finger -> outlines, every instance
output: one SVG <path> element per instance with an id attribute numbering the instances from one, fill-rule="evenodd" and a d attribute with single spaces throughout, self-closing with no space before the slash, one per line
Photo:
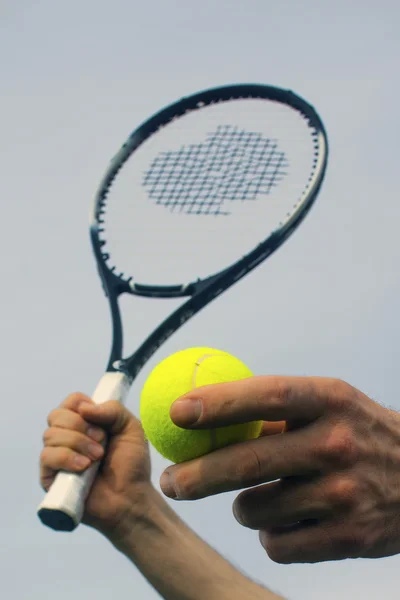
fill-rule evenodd
<path id="1" fill-rule="evenodd" d="M 48 417 L 48 423 L 49 427 L 54 427 L 76 431 L 84 434 L 87 433 L 91 426 L 91 424 L 87 421 L 78 413 L 66 408 L 57 408 L 50 413 Z M 98 432 L 97 435 L 101 435 Z"/>
<path id="2" fill-rule="evenodd" d="M 126 407 L 119 402 L 111 400 L 99 405 L 84 403 L 80 404 L 78 408 L 79 413 L 84 420 L 106 429 L 110 434 L 114 436 L 122 434 L 128 430 L 136 432 L 141 431 L 141 426 L 139 422 Z"/>
<path id="3" fill-rule="evenodd" d="M 310 422 L 322 415 L 324 411 L 326 398 L 332 393 L 332 380 L 324 378 L 308 377 L 294 377 L 260 376 L 237 381 L 206 386 L 195 389 L 172 404 L 170 412 L 171 417 L 175 424 L 181 427 L 191 427 L 202 428 L 219 427 L 248 422 L 255 420 L 274 421 L 289 421 L 293 419 Z"/>
<path id="4" fill-rule="evenodd" d="M 171 498 L 182 499 L 197 499 L 221 493 L 245 488 L 276 480 L 283 477 L 308 475 L 320 472 L 324 464 L 315 451 L 319 434 L 311 426 L 307 429 L 289 432 L 282 435 L 274 435 L 229 446 L 188 462 L 170 466 L 163 474 L 160 483 L 163 493 Z"/>
<path id="5" fill-rule="evenodd" d="M 53 447 L 68 448 L 91 459 L 95 460 L 100 458 L 103 456 L 104 452 L 102 445 L 93 440 L 94 439 L 79 432 L 69 430 L 56 427 L 51 427 L 44 432 L 43 440 L 46 447 Z M 106 433 L 101 432 L 104 438 Z"/>
<path id="6" fill-rule="evenodd" d="M 313 478 L 289 478 L 244 491 L 234 500 L 233 509 L 235 517 L 240 524 L 251 529 L 260 530 L 268 527 L 285 526 L 304 521 L 328 519 L 333 513 L 337 516 L 351 506 L 354 487 L 351 482 L 343 478 L 336 477 L 331 479 Z"/>
<path id="7" fill-rule="evenodd" d="M 68 448 L 62 447 L 46 447 L 41 451 L 40 462 L 40 478 L 42 486 L 47 490 L 50 486 L 58 471 L 63 470 L 70 472 L 77 473 L 81 472 L 87 468 L 92 462 L 87 456 L 84 456 Z"/>
<path id="8" fill-rule="evenodd" d="M 300 524 L 292 528 L 272 529 L 261 530 L 259 535 L 261 543 L 271 560 L 280 564 L 303 563 L 311 563 L 360 557 L 365 547 L 365 541 L 356 527 L 350 522 L 327 521 L 319 523 Z"/>

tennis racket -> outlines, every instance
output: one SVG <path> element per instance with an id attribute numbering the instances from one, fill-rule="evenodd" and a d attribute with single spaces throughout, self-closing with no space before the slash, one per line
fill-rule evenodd
<path id="1" fill-rule="evenodd" d="M 93 395 L 94 402 L 101 403 L 112 399 L 124 402 L 132 383 L 146 362 L 166 339 L 201 309 L 270 256 L 300 224 L 312 205 L 319 191 L 327 166 L 328 143 L 323 124 L 313 107 L 290 91 L 262 85 L 234 85 L 204 91 L 182 99 L 157 113 L 133 132 L 113 159 L 99 187 L 91 213 L 90 234 L 97 266 L 110 308 L 113 330 L 111 350 L 107 368 Z M 81 522 L 86 498 L 100 466 L 97 461 L 81 475 L 59 472 L 37 511 L 41 521 L 52 529 L 71 531 Z M 122 294 L 152 298 L 186 298 L 182 305 L 166 318 L 128 358 L 123 351 L 123 330 L 119 299 Z"/>

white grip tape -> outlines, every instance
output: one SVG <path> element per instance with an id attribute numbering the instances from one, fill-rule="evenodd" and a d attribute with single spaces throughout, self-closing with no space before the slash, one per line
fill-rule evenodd
<path id="1" fill-rule="evenodd" d="M 51 511 L 62 513 L 71 519 L 75 527 L 80 523 L 84 510 L 85 502 L 97 473 L 100 462 L 96 461 L 81 474 L 76 474 L 62 471 L 58 473 L 53 483 L 49 489 L 38 509 L 42 522 L 54 529 L 61 529 L 52 517 Z M 96 388 L 92 398 L 96 404 L 101 404 L 109 400 L 116 400 L 124 403 L 130 388 L 130 379 L 125 375 L 118 372 L 104 373 Z"/>

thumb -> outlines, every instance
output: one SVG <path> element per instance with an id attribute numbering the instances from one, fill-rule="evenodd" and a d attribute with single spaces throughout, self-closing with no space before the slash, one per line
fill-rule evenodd
<path id="1" fill-rule="evenodd" d="M 102 404 L 86 403 L 79 404 L 78 410 L 79 414 L 87 421 L 103 428 L 111 435 L 119 435 L 130 432 L 138 432 L 141 428 L 140 422 L 134 416 L 124 405 L 119 402 L 114 400 L 110 400 Z"/>

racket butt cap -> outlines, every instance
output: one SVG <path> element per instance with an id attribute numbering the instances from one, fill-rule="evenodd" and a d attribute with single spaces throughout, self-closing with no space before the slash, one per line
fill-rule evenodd
<path id="1" fill-rule="evenodd" d="M 63 531 L 70 532 L 74 530 L 77 526 L 74 520 L 68 515 L 61 510 L 57 510 L 45 508 L 41 508 L 38 512 L 38 516 L 42 523 L 52 529 L 56 531 Z"/>

